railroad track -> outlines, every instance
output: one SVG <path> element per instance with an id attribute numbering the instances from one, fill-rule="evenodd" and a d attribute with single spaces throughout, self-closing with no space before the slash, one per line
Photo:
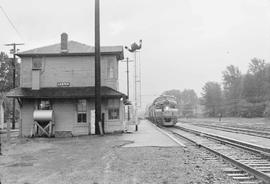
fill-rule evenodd
<path id="1" fill-rule="evenodd" d="M 270 155 L 269 157 L 270 150 L 259 150 L 255 147 L 243 146 L 241 143 L 231 142 L 228 140 L 207 135 L 207 134 L 189 129 L 178 127 L 171 128 L 162 128 L 166 131 L 170 132 L 177 137 L 180 137 L 188 140 L 194 143 L 198 146 L 204 148 L 215 155 L 220 157 L 224 160 L 233 165 L 233 167 L 227 166 L 223 169 L 226 174 L 234 179 L 239 181 L 239 183 L 244 184 L 262 184 L 260 183 L 270 184 Z"/>
<path id="2" fill-rule="evenodd" d="M 266 138 L 270 139 L 270 132 L 268 131 L 262 131 L 254 130 L 246 128 L 231 127 L 216 125 L 209 125 L 203 124 L 193 123 L 191 124 L 196 126 L 208 128 L 219 130 L 230 132 L 237 133 L 245 134 L 254 136 Z"/>

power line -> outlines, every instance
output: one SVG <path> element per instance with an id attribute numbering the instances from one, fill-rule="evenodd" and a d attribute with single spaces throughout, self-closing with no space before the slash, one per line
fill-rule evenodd
<path id="1" fill-rule="evenodd" d="M 1 5 L 0 8 L 7 19 L 10 24 L 21 39 L 23 40 L 22 36 L 18 30 L 9 17 Z"/>

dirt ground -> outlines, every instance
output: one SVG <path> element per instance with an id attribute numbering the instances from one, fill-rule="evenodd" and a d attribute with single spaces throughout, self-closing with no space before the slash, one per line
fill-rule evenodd
<path id="1" fill-rule="evenodd" d="M 118 135 L 92 136 L 56 139 L 24 139 L 20 141 L 14 141 L 9 144 L 4 144 L 3 156 L 0 156 L 0 176 L 2 184 L 89 184 L 93 183 L 100 184 L 121 184 L 119 183 L 128 184 L 154 183 L 169 184 L 201 184 L 222 183 L 227 184 L 238 183 L 229 179 L 221 170 L 221 166 L 214 162 L 204 159 L 190 148 L 176 147 L 146 147 L 128 148 L 120 146 L 130 143 L 121 139 L 121 134 Z"/>

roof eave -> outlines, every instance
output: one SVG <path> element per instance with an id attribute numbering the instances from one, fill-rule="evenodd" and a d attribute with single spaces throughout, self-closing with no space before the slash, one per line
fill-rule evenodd
<path id="1" fill-rule="evenodd" d="M 89 98 L 95 98 L 95 96 L 79 96 L 75 97 L 63 96 L 59 97 L 61 96 L 57 97 L 58 96 L 54 97 L 46 97 L 42 96 L 44 97 L 34 96 L 27 96 L 15 95 L 6 96 L 9 98 L 14 98 L 29 99 L 42 99 L 40 98 L 45 99 L 74 99 Z M 123 97 L 124 99 L 125 95 L 124 96 L 118 95 L 117 95 L 102 95 L 101 98 L 121 98 Z"/>
<path id="2" fill-rule="evenodd" d="M 70 56 L 93 56 L 96 54 L 94 53 L 20 53 L 16 54 L 16 55 L 22 58 L 23 57 L 36 57 L 40 56 L 53 57 Z M 118 60 L 120 60 L 124 59 L 124 55 L 122 51 L 118 51 L 120 52 L 102 52 L 101 55 L 116 55 Z"/>

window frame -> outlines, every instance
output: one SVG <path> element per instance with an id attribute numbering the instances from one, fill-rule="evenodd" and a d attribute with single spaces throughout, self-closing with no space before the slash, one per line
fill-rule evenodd
<path id="1" fill-rule="evenodd" d="M 76 112 L 77 116 L 76 121 L 78 124 L 86 124 L 87 122 L 87 100 L 85 99 L 78 99 L 76 105 Z M 81 111 L 79 105 L 82 105 L 82 109 Z M 84 103 L 85 101 L 85 107 L 83 107 Z"/>
<path id="2" fill-rule="evenodd" d="M 114 68 L 114 62 L 110 60 L 110 61 L 107 62 L 107 78 L 110 79 L 115 79 Z"/>
<path id="3" fill-rule="evenodd" d="M 32 70 L 41 70 L 43 66 L 43 57 L 32 57 Z"/>
<path id="4" fill-rule="evenodd" d="M 120 118 L 120 108 L 108 108 L 108 120 L 119 120 Z M 113 113 L 116 112 L 116 116 L 111 116 L 112 114 L 110 113 Z M 112 111 L 114 112 L 111 112 Z"/>
<path id="5" fill-rule="evenodd" d="M 119 120 L 120 118 L 120 99 L 115 98 L 113 99 L 108 99 L 108 120 Z M 110 111 L 116 111 L 117 116 L 114 118 L 115 117 L 111 117 L 111 113 L 113 113 Z"/>

